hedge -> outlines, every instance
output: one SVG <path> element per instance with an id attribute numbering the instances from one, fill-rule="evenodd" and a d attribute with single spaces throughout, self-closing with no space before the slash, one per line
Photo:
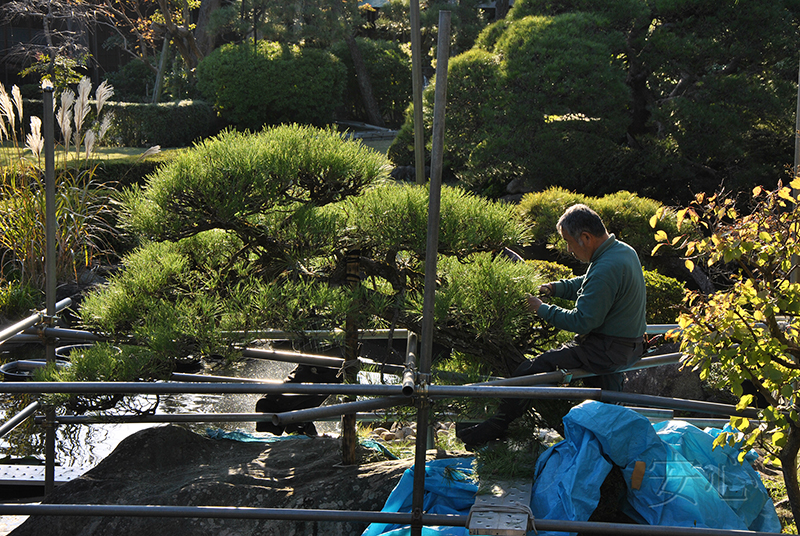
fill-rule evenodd
<path id="1" fill-rule="evenodd" d="M 192 145 L 194 141 L 217 134 L 222 126 L 209 103 L 201 100 L 184 100 L 177 102 L 155 104 L 116 102 L 112 101 L 105 103 L 102 114 L 113 112 L 114 118 L 111 126 L 101 144 L 106 146 L 149 147 L 156 145 L 163 147 L 184 147 Z M 24 99 L 25 124 L 26 134 L 29 130 L 31 115 L 42 116 L 43 110 L 42 101 L 37 99 Z M 95 122 L 93 100 L 84 124 L 91 124 Z M 56 124 L 56 139 L 60 140 L 60 133 Z M 57 110 L 58 104 L 57 100 L 54 104 Z"/>
<path id="2" fill-rule="evenodd" d="M 177 102 L 151 104 L 112 102 L 106 105 L 114 114 L 114 119 L 105 144 L 109 145 L 135 147 L 146 147 L 157 145 L 164 147 L 182 147 L 191 145 L 195 141 L 216 134 L 220 127 L 211 105 L 201 100 L 184 100 Z"/>

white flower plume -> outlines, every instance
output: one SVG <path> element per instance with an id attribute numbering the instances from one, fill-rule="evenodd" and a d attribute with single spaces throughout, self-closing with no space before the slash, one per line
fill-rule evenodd
<path id="1" fill-rule="evenodd" d="M 15 105 L 17 109 L 17 113 L 19 118 L 22 124 L 23 118 L 23 101 L 19 87 L 15 84 L 12 88 L 12 97 Z"/>
<path id="2" fill-rule="evenodd" d="M 26 146 L 32 153 L 34 157 L 38 159 L 43 148 L 44 141 L 41 134 L 41 128 L 42 122 L 40 118 L 35 116 L 32 116 L 30 121 L 31 131 L 26 138 Z"/>
<path id="3" fill-rule="evenodd" d="M 96 101 L 97 115 L 100 116 L 101 111 L 104 104 L 113 96 L 114 92 L 114 88 L 108 82 L 104 80 L 98 87 L 95 93 Z"/>
<path id="4" fill-rule="evenodd" d="M 0 113 L 5 116 L 9 124 L 11 132 L 13 132 L 15 127 L 15 116 L 12 102 L 4 87 L 0 83 Z M 5 136 L 8 136 L 7 131 Z"/>
<path id="5" fill-rule="evenodd" d="M 78 132 L 82 129 L 84 121 L 89 110 L 89 99 L 91 88 L 91 83 L 88 77 L 83 77 L 78 85 L 78 97 L 75 103 L 74 110 L 74 122 L 76 131 Z"/>

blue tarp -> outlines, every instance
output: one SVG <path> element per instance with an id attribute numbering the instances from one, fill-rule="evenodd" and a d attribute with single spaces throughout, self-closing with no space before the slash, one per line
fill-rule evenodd
<path id="1" fill-rule="evenodd" d="M 425 490 L 422 509 L 429 514 L 467 514 L 474 503 L 477 486 L 473 474 L 473 457 L 432 460 L 425 464 Z M 414 474 L 414 466 L 405 471 L 399 482 L 388 498 L 382 512 L 411 512 Z M 373 523 L 363 532 L 361 536 L 373 536 L 384 535 L 399 536 L 409 534 L 410 528 L 397 525 Z M 463 536 L 468 533 L 464 527 L 426 527 L 422 531 L 422 535 L 453 536 Z"/>
<path id="2" fill-rule="evenodd" d="M 600 486 L 611 467 L 609 462 L 621 467 L 628 489 L 624 513 L 643 524 L 780 532 L 781 526 L 768 493 L 750 463 L 738 463 L 738 449 L 730 447 L 711 449 L 715 433 L 705 432 L 685 422 L 671 421 L 651 425 L 646 418 L 627 408 L 591 401 L 575 406 L 564 419 L 566 439 L 550 449 L 538 460 L 531 507 L 534 517 L 553 519 L 587 520 L 597 505 Z M 637 490 L 630 487 L 636 462 L 644 462 L 645 473 Z M 592 497 L 587 500 L 587 490 L 593 490 Z"/>
<path id="3" fill-rule="evenodd" d="M 731 447 L 710 448 L 718 430 L 704 431 L 682 421 L 669 421 L 652 425 L 645 417 L 625 407 L 589 401 L 576 406 L 564 417 L 565 439 L 547 450 L 538 460 L 530 507 L 535 518 L 586 521 L 598 505 L 601 486 L 613 465 L 621 466 L 628 490 L 623 512 L 643 524 L 780 532 L 781 526 L 768 493 L 751 464 L 756 454 L 750 453 L 744 464 L 737 462 L 738 450 Z M 435 460 L 426 465 L 425 512 L 468 515 L 477 487 L 470 479 L 473 458 Z M 384 511 L 410 512 L 413 468 L 407 471 L 387 501 Z M 362 536 L 392 535 L 397 536 L 408 534 L 409 528 L 372 524 Z M 464 536 L 468 530 L 460 527 L 426 527 L 422 534 Z M 631 482 L 638 463 L 644 470 L 639 484 L 633 488 Z M 463 480 L 453 477 L 462 472 Z M 550 533 L 539 531 L 540 535 L 565 533 Z"/>

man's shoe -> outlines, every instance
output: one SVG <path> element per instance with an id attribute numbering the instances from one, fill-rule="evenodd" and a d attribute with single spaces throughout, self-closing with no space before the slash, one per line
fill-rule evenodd
<path id="1" fill-rule="evenodd" d="M 505 434 L 509 424 L 503 419 L 495 416 L 483 422 L 473 426 L 464 429 L 457 432 L 456 436 L 464 443 L 467 450 L 473 450 L 482 446 L 492 441 L 502 438 Z"/>

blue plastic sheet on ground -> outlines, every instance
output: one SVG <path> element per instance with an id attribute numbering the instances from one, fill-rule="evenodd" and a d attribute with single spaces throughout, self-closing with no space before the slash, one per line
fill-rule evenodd
<path id="1" fill-rule="evenodd" d="M 710 451 L 714 436 L 686 423 L 671 421 L 653 427 L 646 418 L 627 408 L 591 401 L 575 406 L 564 419 L 565 440 L 551 448 L 538 460 L 530 510 L 538 518 L 586 521 L 592 513 L 599 498 L 599 488 L 613 463 L 621 468 L 629 487 L 624 512 L 642 524 L 780 532 L 781 527 L 768 493 L 749 463 L 741 464 L 737 461 L 738 450 L 730 447 L 720 447 Z M 637 462 L 643 462 L 645 470 L 637 490 L 630 487 Z M 587 490 L 598 490 L 587 499 Z"/>
<path id="2" fill-rule="evenodd" d="M 432 460 L 426 463 L 423 509 L 427 514 L 446 514 L 467 515 L 474 502 L 477 486 L 473 474 L 473 457 Z M 414 467 L 407 469 L 385 503 L 382 512 L 411 512 L 414 474 Z M 391 525 L 380 523 L 371 523 L 361 536 L 404 536 L 410 534 L 410 526 Z M 468 534 L 466 527 L 436 526 L 425 526 L 422 532 L 423 536 L 464 536 Z"/>
<path id="3" fill-rule="evenodd" d="M 738 450 L 731 447 L 710 448 L 719 430 L 704 431 L 682 421 L 669 421 L 654 425 L 632 409 L 588 400 L 574 408 L 564 417 L 565 439 L 547 450 L 538 460 L 530 507 L 535 518 L 581 521 L 587 521 L 599 502 L 601 485 L 614 464 L 621 467 L 628 489 L 623 511 L 640 524 L 747 530 L 780 533 L 781 526 L 768 493 L 752 466 L 755 453 L 749 453 L 743 464 L 738 462 Z M 426 467 L 424 512 L 468 515 L 477 487 L 472 478 L 472 457 L 429 461 Z M 383 511 L 410 512 L 414 468 L 407 470 L 390 496 Z M 361 536 L 406 536 L 410 528 L 372 523 Z M 463 536 L 469 533 L 465 527 L 424 527 L 423 535 Z M 645 467 L 640 482 L 632 487 L 637 462 Z M 538 531 L 540 536 L 565 533 Z"/>
<path id="4" fill-rule="evenodd" d="M 252 442 L 267 443 L 295 439 L 309 439 L 309 437 L 304 435 L 289 435 L 285 436 L 263 435 L 256 435 L 246 431 L 240 430 L 229 431 L 217 428 L 206 428 L 206 435 L 212 439 L 224 439 L 241 442 Z"/>
<path id="5" fill-rule="evenodd" d="M 229 431 L 216 428 L 207 428 L 206 431 L 207 436 L 212 439 L 224 439 L 242 442 L 250 442 L 269 443 L 279 441 L 295 439 L 309 439 L 309 436 L 299 435 L 276 436 L 271 434 L 264 434 L 256 435 L 246 431 L 241 430 Z M 390 459 L 399 459 L 393 453 L 380 443 L 371 439 L 366 439 L 359 442 L 361 446 L 374 450 Z"/>

